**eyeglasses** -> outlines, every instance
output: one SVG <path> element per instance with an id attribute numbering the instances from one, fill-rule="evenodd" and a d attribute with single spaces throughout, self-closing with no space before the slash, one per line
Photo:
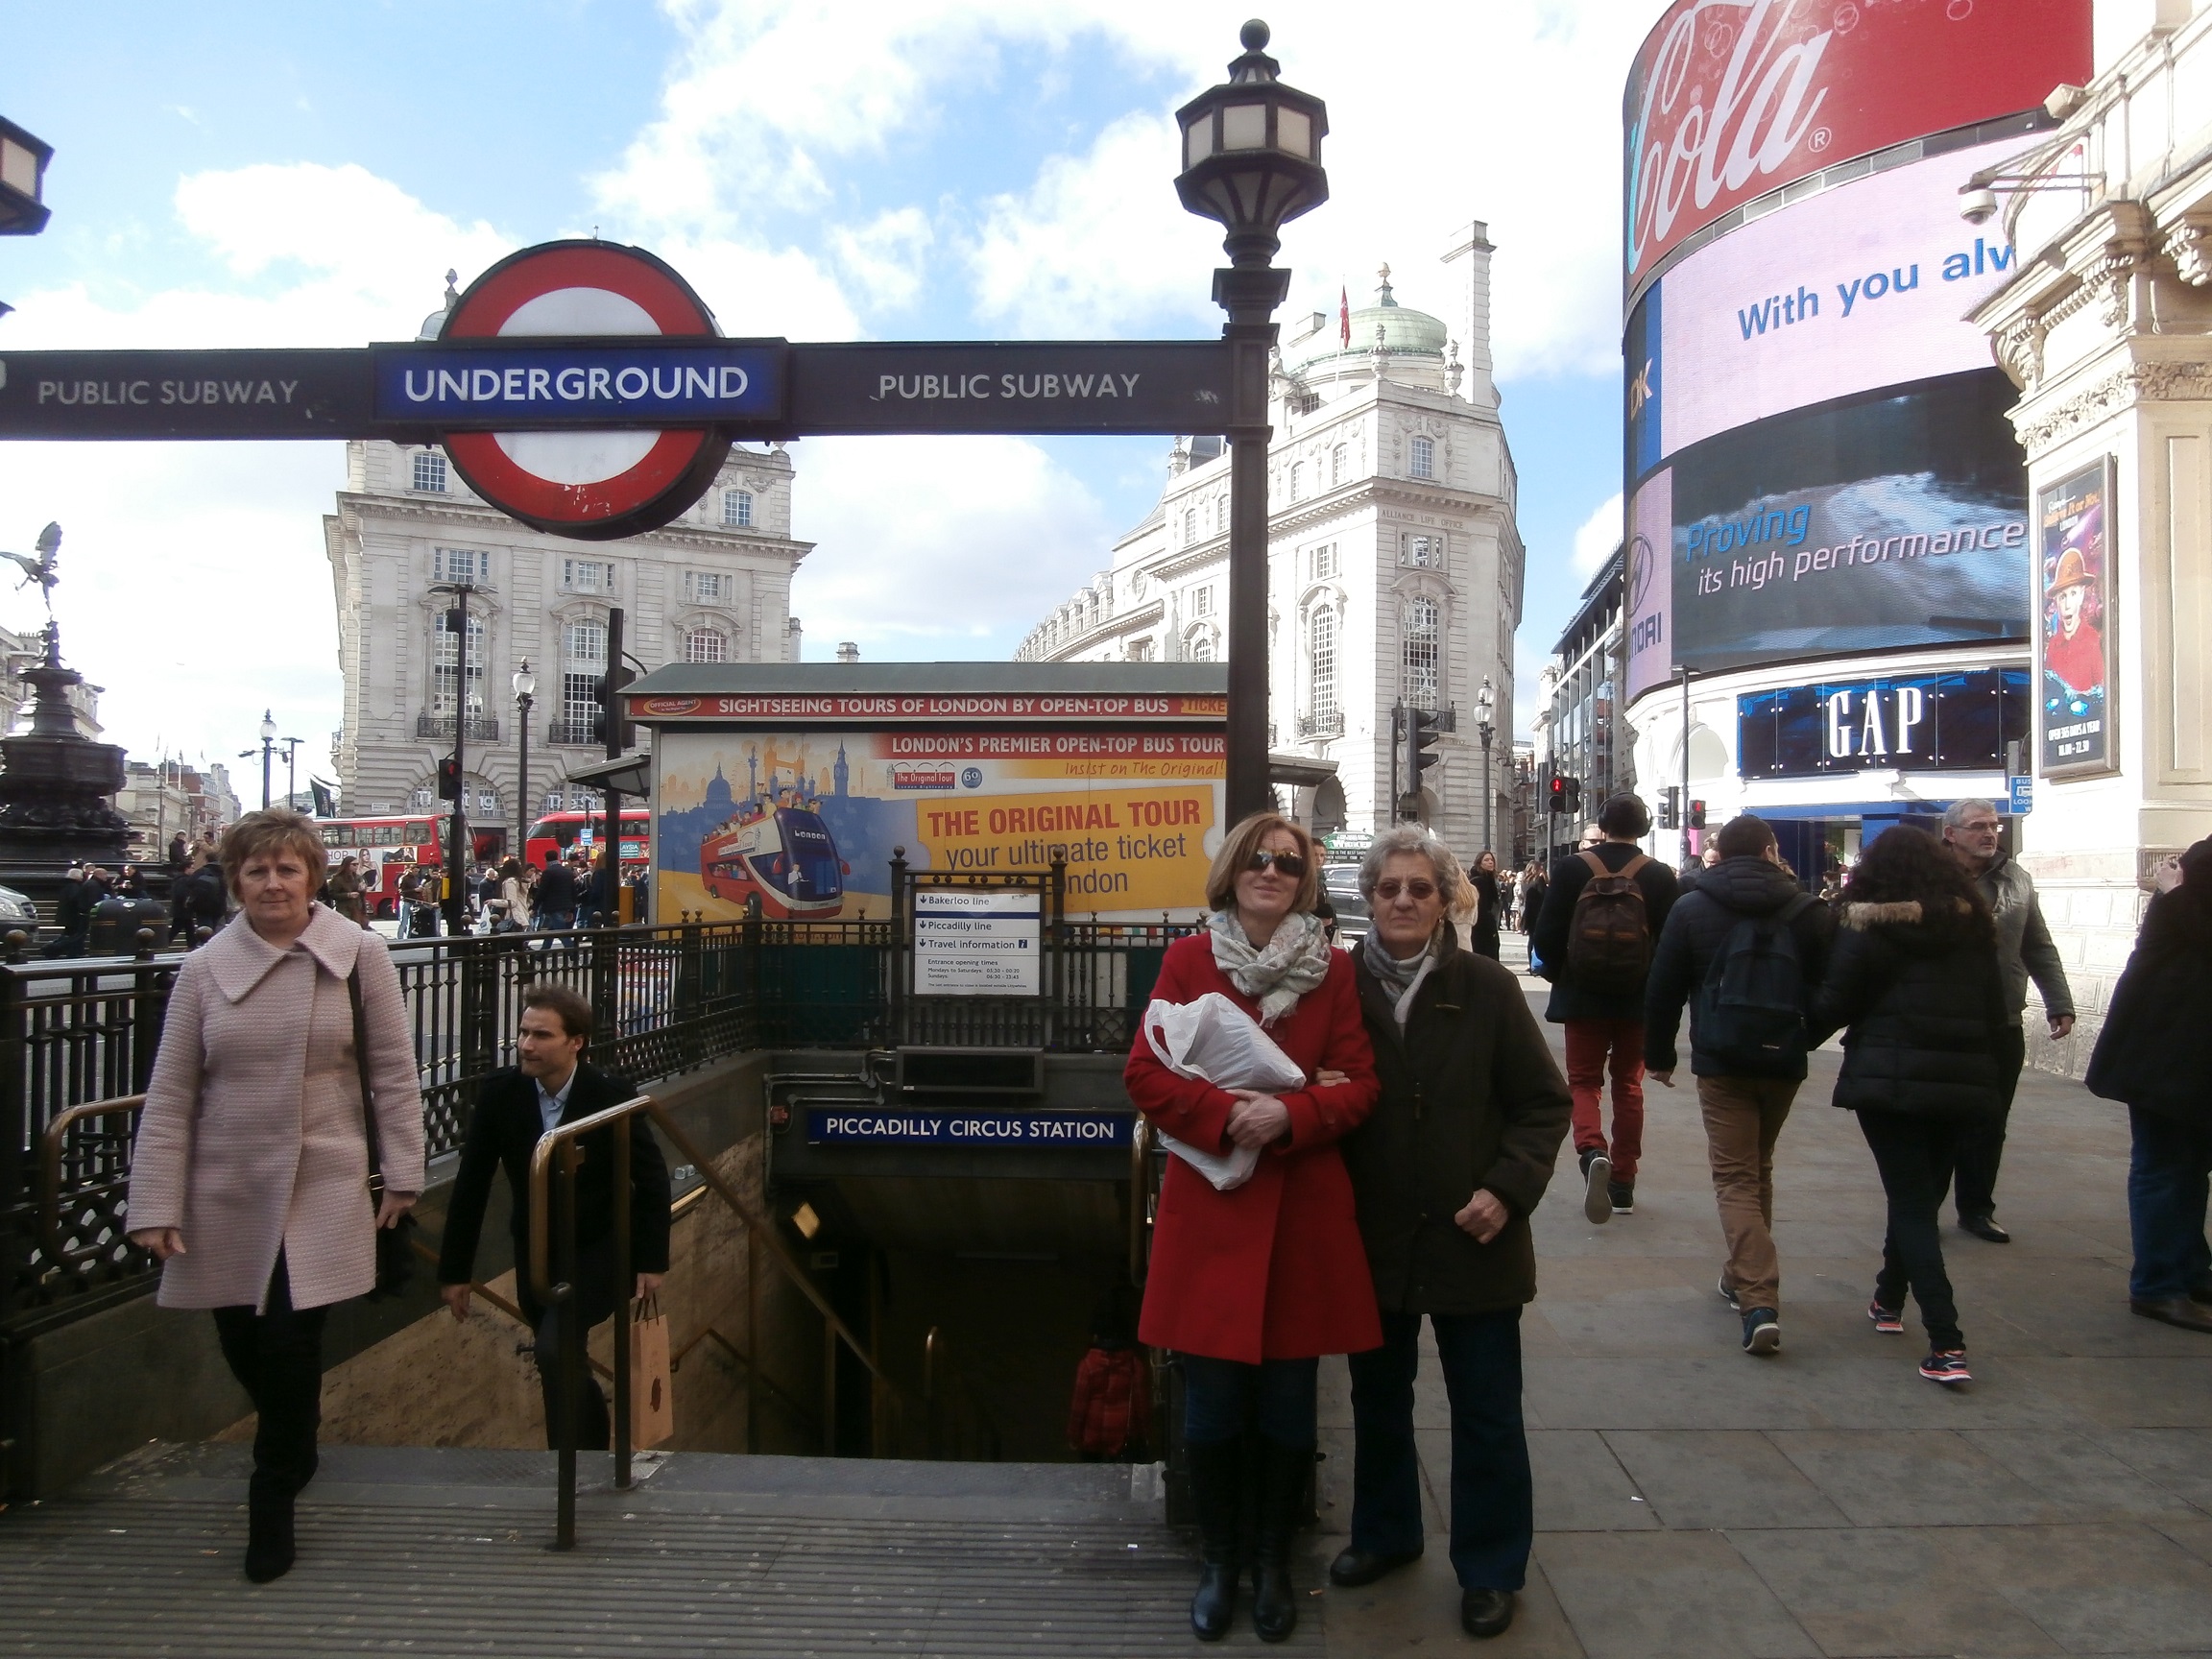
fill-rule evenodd
<path id="1" fill-rule="evenodd" d="M 1436 895 L 1438 889 L 1433 882 L 1423 878 L 1415 878 L 1404 881 L 1394 878 L 1386 878 L 1377 881 L 1375 895 L 1384 901 L 1395 901 L 1402 892 L 1417 902 L 1425 902 Z"/>
<path id="2" fill-rule="evenodd" d="M 1255 851 L 1250 856 L 1247 865 L 1248 871 L 1256 873 L 1265 871 L 1270 865 L 1281 874 L 1293 879 L 1302 878 L 1309 867 L 1306 858 L 1298 854 L 1276 852 L 1262 849 Z"/>

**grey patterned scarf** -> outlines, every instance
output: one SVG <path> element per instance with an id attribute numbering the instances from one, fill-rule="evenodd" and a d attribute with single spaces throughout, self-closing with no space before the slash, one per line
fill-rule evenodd
<path id="1" fill-rule="evenodd" d="M 1310 914 L 1286 915 L 1263 949 L 1254 949 L 1232 909 L 1214 912 L 1209 924 L 1214 962 L 1241 993 L 1259 1002 L 1262 1026 L 1271 1026 L 1295 1006 L 1299 998 L 1323 984 L 1334 953 L 1320 919 Z"/>
<path id="2" fill-rule="evenodd" d="M 1380 931 L 1371 927 L 1363 941 L 1362 953 L 1367 967 L 1393 999 L 1396 1020 L 1401 1028 L 1405 1026 L 1415 992 L 1442 955 L 1442 927 L 1412 958 L 1397 959 L 1382 942 Z"/>

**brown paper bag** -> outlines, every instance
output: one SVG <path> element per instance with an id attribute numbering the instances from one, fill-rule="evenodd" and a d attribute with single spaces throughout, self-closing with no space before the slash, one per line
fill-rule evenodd
<path id="1" fill-rule="evenodd" d="M 633 1301 L 629 1323 L 631 1441 L 634 1451 L 657 1447 L 672 1436 L 674 1427 L 668 1327 L 654 1296 Z"/>

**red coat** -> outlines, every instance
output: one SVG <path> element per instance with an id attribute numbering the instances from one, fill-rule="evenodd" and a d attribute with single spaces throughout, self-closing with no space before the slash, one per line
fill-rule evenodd
<path id="1" fill-rule="evenodd" d="M 1356 1216 L 1351 1183 L 1334 1142 L 1366 1118 L 1380 1092 L 1349 957 L 1338 951 L 1324 981 L 1267 1033 L 1310 1076 L 1326 1067 L 1348 1074 L 1346 1085 L 1281 1094 L 1290 1117 L 1290 1142 L 1265 1149 L 1250 1181 L 1220 1192 L 1178 1157 L 1167 1158 L 1139 1335 L 1148 1345 L 1244 1362 L 1364 1351 L 1382 1344 L 1379 1314 Z M 1228 1149 L 1225 1125 L 1236 1099 L 1223 1090 L 1163 1067 L 1141 1034 L 1125 1070 L 1124 1083 L 1135 1105 L 1160 1129 L 1195 1147 Z M 1179 1004 L 1210 992 L 1221 992 L 1257 1020 L 1258 1009 L 1214 964 L 1209 935 L 1201 933 L 1169 946 L 1153 996 Z"/>
<path id="2" fill-rule="evenodd" d="M 1071 1450 L 1110 1458 L 1121 1456 L 1134 1444 L 1147 1442 L 1150 1436 L 1150 1378 L 1142 1350 L 1133 1347 L 1107 1349 L 1093 1347 L 1079 1364 L 1070 1408 L 1067 1440 Z"/>

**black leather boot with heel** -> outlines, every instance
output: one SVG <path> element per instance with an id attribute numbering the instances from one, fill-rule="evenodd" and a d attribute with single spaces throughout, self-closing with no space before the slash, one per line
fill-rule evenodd
<path id="1" fill-rule="evenodd" d="M 1186 1449 L 1200 1541 L 1201 1574 L 1190 1606 L 1190 1622 L 1194 1633 L 1201 1641 L 1218 1641 L 1228 1632 L 1233 1619 L 1239 1570 L 1238 1529 L 1243 1489 L 1243 1448 L 1240 1439 L 1188 1445 Z"/>
<path id="2" fill-rule="evenodd" d="M 1255 1561 L 1254 1627 L 1264 1642 L 1279 1643 L 1287 1639 L 1297 1623 L 1297 1606 L 1290 1580 L 1289 1558 L 1292 1542 L 1302 1520 L 1307 1482 L 1314 1463 L 1313 1446 L 1286 1447 L 1263 1439 L 1261 1443 Z"/>

